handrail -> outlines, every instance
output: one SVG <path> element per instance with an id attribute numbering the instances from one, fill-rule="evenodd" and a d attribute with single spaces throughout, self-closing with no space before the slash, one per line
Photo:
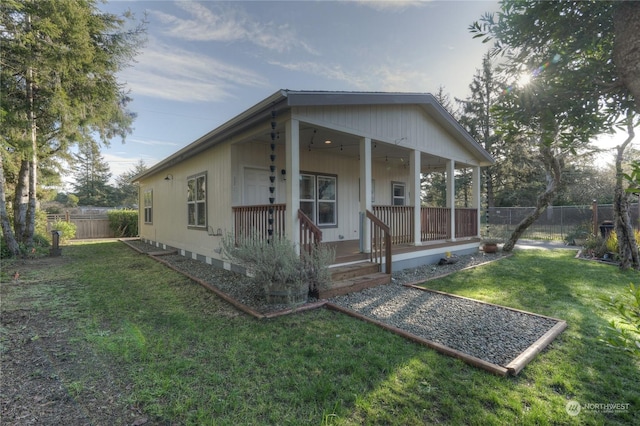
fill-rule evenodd
<path id="1" fill-rule="evenodd" d="M 370 257 L 372 262 L 382 265 L 383 250 L 384 248 L 385 268 L 385 274 L 392 274 L 392 254 L 391 235 L 389 227 L 371 212 L 372 211 L 366 210 L 366 216 L 371 222 L 371 250 Z"/>
<path id="2" fill-rule="evenodd" d="M 305 250 L 311 256 L 313 249 L 319 245 L 322 241 L 322 230 L 316 226 L 316 225 L 302 210 L 298 209 L 298 214 L 300 230 L 300 246 L 301 250 Z"/>

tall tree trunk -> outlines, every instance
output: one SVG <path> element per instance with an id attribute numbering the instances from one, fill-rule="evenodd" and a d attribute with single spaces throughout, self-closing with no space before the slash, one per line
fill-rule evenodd
<path id="1" fill-rule="evenodd" d="M 26 93 L 29 104 L 28 118 L 29 128 L 29 133 L 31 141 L 31 157 L 29 171 L 29 176 L 28 193 L 29 205 L 27 213 L 26 233 L 24 240 L 28 247 L 32 247 L 34 238 L 37 200 L 37 170 L 38 162 L 37 129 L 35 113 L 34 96 L 33 88 L 34 84 L 33 79 L 33 69 L 30 65 L 27 72 Z M 31 21 L 31 17 L 27 16 L 29 28 Z"/>
<path id="2" fill-rule="evenodd" d="M 627 194 L 623 186 L 623 169 L 622 165 L 624 152 L 626 148 L 631 142 L 635 135 L 633 128 L 633 115 L 629 113 L 627 127 L 628 137 L 623 144 L 617 147 L 616 164 L 616 181 L 613 206 L 615 227 L 618 243 L 618 254 L 620 258 L 620 269 L 627 269 L 632 268 L 640 270 L 640 257 L 629 212 L 629 194 Z"/>
<path id="3" fill-rule="evenodd" d="M 541 154 L 546 171 L 547 177 L 547 185 L 545 191 L 538 196 L 534 211 L 525 217 L 517 226 L 511 235 L 508 241 L 503 245 L 503 251 L 510 252 L 514 249 L 515 245 L 521 236 L 542 214 L 555 198 L 560 187 L 562 174 L 563 164 L 562 159 L 555 155 L 551 147 L 544 145 L 541 149 Z"/>
<path id="4" fill-rule="evenodd" d="M 2 152 L 0 150 L 0 224 L 7 249 L 13 256 L 17 256 L 19 253 L 19 246 L 16 240 L 11 226 L 6 207 L 5 186 L 5 181 Z"/>
<path id="5" fill-rule="evenodd" d="M 486 186 L 487 206 L 490 208 L 495 207 L 495 194 L 493 182 L 493 174 L 492 172 L 493 166 L 485 167 L 484 174 Z"/>
<path id="6" fill-rule="evenodd" d="M 29 174 L 30 162 L 22 159 L 15 190 L 14 207 L 14 227 L 15 237 L 18 242 L 25 242 L 27 225 L 27 215 L 29 199 Z"/>
<path id="7" fill-rule="evenodd" d="M 617 72 L 626 88 L 632 93 L 638 110 L 640 110 L 640 2 L 634 1 L 621 1 L 616 3 L 617 5 L 613 18 L 615 39 L 614 43 L 613 58 Z"/>

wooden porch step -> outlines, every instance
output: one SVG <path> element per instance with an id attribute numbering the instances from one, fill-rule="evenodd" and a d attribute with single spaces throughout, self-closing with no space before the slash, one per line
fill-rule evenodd
<path id="1" fill-rule="evenodd" d="M 330 288 L 319 291 L 319 298 L 324 299 L 347 294 L 364 290 L 364 289 L 388 284 L 391 282 L 391 275 L 379 272 L 354 277 L 338 281 L 334 281 L 330 284 Z"/>
<path id="2" fill-rule="evenodd" d="M 331 279 L 333 282 L 340 281 L 364 275 L 372 274 L 380 271 L 380 265 L 376 263 L 370 262 L 360 262 L 352 264 L 336 267 L 330 269 L 331 273 Z"/>

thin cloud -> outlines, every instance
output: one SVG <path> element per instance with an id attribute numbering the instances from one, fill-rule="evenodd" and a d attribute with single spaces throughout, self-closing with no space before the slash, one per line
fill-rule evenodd
<path id="1" fill-rule="evenodd" d="M 345 70 L 339 65 L 329 65 L 312 61 L 287 63 L 273 61 L 269 63 L 291 71 L 302 72 L 332 80 L 348 83 L 355 90 L 367 90 L 397 92 L 425 92 L 433 83 L 432 79 L 427 73 L 415 68 L 398 66 L 380 65 L 369 68 L 365 71 L 357 70 Z"/>
<path id="2" fill-rule="evenodd" d="M 240 8 L 221 3 L 209 3 L 205 4 L 193 2 L 175 2 L 176 6 L 188 14 L 188 18 L 181 18 L 161 11 L 153 10 L 149 13 L 155 17 L 165 26 L 164 34 L 180 39 L 194 41 L 249 42 L 257 46 L 282 53 L 296 48 L 300 48 L 311 54 L 318 55 L 317 51 L 310 45 L 302 40 L 289 25 L 270 22 L 263 23 L 256 20 Z"/>
<path id="3" fill-rule="evenodd" d="M 396 66 L 383 66 L 374 67 L 371 71 L 371 75 L 374 87 L 378 87 L 385 91 L 396 92 L 425 92 L 433 83 L 432 78 L 424 71 L 414 68 L 404 68 Z"/>
<path id="4" fill-rule="evenodd" d="M 179 144 L 174 142 L 171 142 L 155 140 L 150 139 L 130 138 L 132 139 L 127 139 L 127 143 L 128 142 L 149 146 L 179 146 Z"/>
<path id="5" fill-rule="evenodd" d="M 267 82 L 263 77 L 252 71 L 223 62 L 202 54 L 161 44 L 152 39 L 146 49 L 137 59 L 136 66 L 125 70 L 122 75 L 128 86 L 132 90 L 134 95 L 143 95 L 155 98 L 186 102 L 199 102 L 220 101 L 232 97 L 233 89 L 239 86 L 252 87 L 267 87 Z"/>
<path id="6" fill-rule="evenodd" d="M 330 79 L 349 83 L 357 88 L 364 89 L 365 87 L 365 83 L 362 78 L 352 73 L 345 71 L 341 66 L 337 65 L 332 66 L 325 64 L 311 61 L 299 62 L 293 62 L 287 63 L 275 61 L 268 62 L 272 65 L 278 66 L 291 71 L 302 72 Z"/>
<path id="7" fill-rule="evenodd" d="M 413 7 L 421 7 L 428 3 L 432 0 L 358 0 L 358 3 L 364 6 L 366 6 L 378 11 L 396 11 L 400 12 Z"/>

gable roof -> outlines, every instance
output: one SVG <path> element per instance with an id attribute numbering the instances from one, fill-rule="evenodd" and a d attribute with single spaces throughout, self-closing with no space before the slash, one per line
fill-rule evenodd
<path id="1" fill-rule="evenodd" d="M 276 110 L 279 114 L 294 107 L 302 106 L 397 105 L 417 105 L 423 108 L 427 113 L 431 117 L 458 140 L 485 159 L 485 163 L 493 164 L 494 160 L 490 154 L 485 150 L 435 98 L 431 93 L 374 92 L 307 91 L 297 91 L 282 89 L 275 93 L 218 127 L 133 178 L 133 182 L 160 171 L 194 156 L 240 132 L 247 127 L 262 121 L 268 120 L 272 110 Z"/>

